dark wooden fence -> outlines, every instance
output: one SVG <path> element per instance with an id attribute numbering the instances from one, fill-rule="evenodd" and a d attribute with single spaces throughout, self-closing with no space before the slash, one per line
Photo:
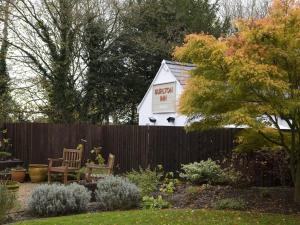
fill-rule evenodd
<path id="1" fill-rule="evenodd" d="M 234 146 L 234 137 L 239 129 L 219 129 L 202 132 L 195 132 L 187 133 L 182 127 L 134 126 L 100 126 L 88 124 L 73 124 L 69 125 L 33 123 L 9 123 L 4 125 L 8 131 L 8 136 L 11 140 L 15 157 L 25 160 L 26 166 L 30 163 L 47 163 L 47 158 L 54 158 L 62 156 L 62 150 L 64 147 L 73 148 L 83 139 L 87 141 L 85 145 L 84 160 L 90 157 L 90 150 L 95 146 L 103 146 L 105 158 L 110 152 L 116 155 L 116 162 L 119 172 L 123 172 L 140 167 L 155 166 L 161 163 L 166 170 L 175 171 L 179 169 L 182 163 L 187 163 L 209 158 L 219 158 L 229 153 Z"/>

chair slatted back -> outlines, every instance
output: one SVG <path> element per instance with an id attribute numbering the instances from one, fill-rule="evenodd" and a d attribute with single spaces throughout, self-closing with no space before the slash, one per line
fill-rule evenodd
<path id="1" fill-rule="evenodd" d="M 68 149 L 64 148 L 63 153 L 63 165 L 65 165 L 67 161 L 68 165 L 68 167 L 77 168 L 75 169 L 80 169 L 81 165 L 82 154 L 82 150 L 72 149 Z"/>

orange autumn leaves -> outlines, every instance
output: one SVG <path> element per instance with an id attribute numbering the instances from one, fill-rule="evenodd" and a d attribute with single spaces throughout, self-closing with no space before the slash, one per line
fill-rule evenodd
<path id="1" fill-rule="evenodd" d="M 213 36 L 202 34 L 192 34 L 187 36 L 183 45 L 175 49 L 174 58 L 180 61 L 195 63 L 197 67 L 192 73 L 192 77 L 189 81 L 181 98 L 179 108 L 182 113 L 190 117 L 201 117 L 203 120 L 193 123 L 194 128 L 218 127 L 230 124 L 241 124 L 259 128 L 265 126 L 264 121 L 257 120 L 258 117 L 267 114 L 274 115 L 289 116 L 294 114 L 300 106 L 300 95 L 299 91 L 300 83 L 300 8 L 299 1 L 283 0 L 275 0 L 267 17 L 262 19 L 240 20 L 236 22 L 238 32 L 229 37 L 217 39 Z"/>

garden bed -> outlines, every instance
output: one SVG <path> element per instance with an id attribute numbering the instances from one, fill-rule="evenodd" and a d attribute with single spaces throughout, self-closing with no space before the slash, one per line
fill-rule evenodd
<path id="1" fill-rule="evenodd" d="M 286 214 L 293 213 L 300 213 L 300 205 L 296 204 L 293 200 L 293 188 L 287 187 L 258 187 L 240 188 L 236 188 L 229 186 L 211 186 L 207 185 L 201 186 L 184 185 L 180 185 L 177 190 L 174 194 L 169 196 L 165 196 L 171 203 L 173 207 L 178 208 L 189 208 L 193 209 L 204 208 L 214 208 L 215 203 L 222 199 L 241 199 L 246 205 L 245 210 L 260 212 L 275 213 L 282 213 Z"/>
<path id="2" fill-rule="evenodd" d="M 235 188 L 228 186 L 211 186 L 207 185 L 201 186 L 194 186 L 187 184 L 183 184 L 178 186 L 176 191 L 171 195 L 163 195 L 172 205 L 172 208 L 187 209 L 210 209 L 214 208 L 214 204 L 220 199 L 228 198 L 233 199 L 243 199 L 246 203 L 246 208 L 242 210 L 250 211 L 254 213 L 265 213 L 288 214 L 300 214 L 300 205 L 295 204 L 293 201 L 293 188 L 287 187 L 274 187 L 262 188 L 258 187 L 242 188 Z M 19 191 L 19 205 L 9 216 L 8 222 L 13 222 L 31 219 L 36 219 L 24 211 L 26 204 L 26 200 L 34 187 L 38 185 L 28 183 L 26 184 L 22 184 Z M 97 203 L 91 202 L 88 208 L 88 212 L 100 212 L 97 208 Z M 162 194 L 161 192 L 155 194 L 155 195 Z M 28 224 L 25 222 L 21 224 Z"/>

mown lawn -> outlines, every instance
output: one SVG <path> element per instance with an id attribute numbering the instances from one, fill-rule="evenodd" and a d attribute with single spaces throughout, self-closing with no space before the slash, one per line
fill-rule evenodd
<path id="1" fill-rule="evenodd" d="M 233 225 L 253 225 L 257 224 L 268 225 L 300 225 L 300 215 L 263 214 L 257 213 L 225 211 L 203 210 L 157 210 L 153 211 L 149 210 L 135 210 L 133 211 L 120 211 L 110 212 L 90 213 L 71 216 L 58 217 L 41 219 L 21 222 L 16 224 L 29 225 L 95 225 L 131 225 L 135 224 L 154 225 Z"/>

